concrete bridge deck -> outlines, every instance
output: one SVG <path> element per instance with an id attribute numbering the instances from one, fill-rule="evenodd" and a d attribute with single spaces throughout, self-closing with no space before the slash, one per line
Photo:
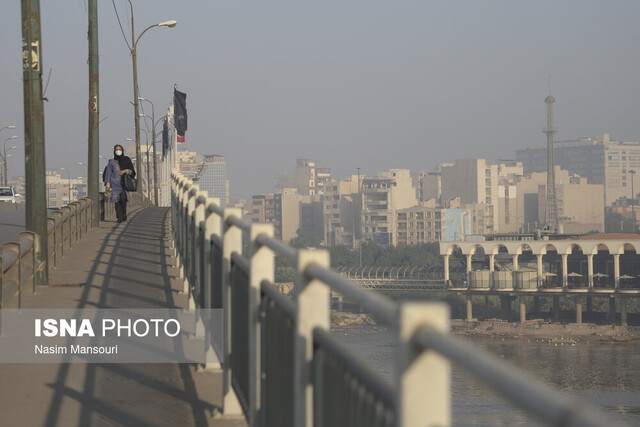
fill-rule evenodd
<path id="1" fill-rule="evenodd" d="M 245 420 L 217 417 L 222 401 L 222 372 L 197 371 L 195 366 L 184 364 L 0 364 L 0 426 L 245 426 Z M 24 308 L 154 308 L 184 307 L 187 299 L 181 294 L 182 280 L 176 279 L 175 262 L 168 249 L 170 240 L 168 209 L 152 207 L 132 212 L 127 223 L 103 222 L 66 253 L 64 259 L 50 274 L 51 286 L 39 288 L 35 294 L 23 296 Z"/>

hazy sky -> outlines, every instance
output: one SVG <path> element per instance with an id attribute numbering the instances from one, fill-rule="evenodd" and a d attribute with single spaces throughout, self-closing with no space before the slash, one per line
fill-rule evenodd
<path id="1" fill-rule="evenodd" d="M 157 22 L 176 18 L 178 27 L 151 29 L 138 44 L 138 64 L 141 95 L 155 102 L 156 116 L 162 115 L 171 101 L 174 82 L 188 95 L 189 127 L 185 147 L 203 153 L 220 153 L 227 157 L 232 198 L 271 191 L 274 175 L 293 169 L 296 157 L 307 157 L 331 168 L 338 179 L 361 168 L 367 174 L 398 167 L 430 171 L 437 163 L 468 157 L 514 158 L 516 149 L 544 141 L 545 109 L 549 73 L 553 76 L 558 140 L 611 132 L 613 139 L 640 140 L 640 57 L 638 53 L 640 2 L 634 1 L 395 1 L 278 1 L 134 0 L 137 33 Z M 86 173 L 77 161 L 86 161 L 88 72 L 87 59 L 87 17 L 85 0 L 41 0 L 44 79 L 52 68 L 45 104 L 47 169 L 67 167 L 79 175 Z M 132 78 L 130 54 L 119 29 L 111 0 L 99 0 L 101 120 L 101 155 L 111 155 L 111 146 L 133 136 Z M 20 0 L 3 0 L 0 9 L 0 127 L 15 123 L 21 148 L 10 161 L 10 174 L 23 173 Z M 127 1 L 115 0 L 126 33 L 131 34 Z M 13 134 L 5 129 L 0 142 Z"/>

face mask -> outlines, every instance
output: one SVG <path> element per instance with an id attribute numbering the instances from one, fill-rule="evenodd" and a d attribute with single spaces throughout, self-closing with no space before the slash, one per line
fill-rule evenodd
<path id="1" fill-rule="evenodd" d="M 120 156 L 124 153 L 120 150 L 116 150 L 115 153 L 116 156 Z"/>

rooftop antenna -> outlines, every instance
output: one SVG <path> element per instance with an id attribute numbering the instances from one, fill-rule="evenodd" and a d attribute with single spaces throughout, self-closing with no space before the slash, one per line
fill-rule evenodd
<path id="1" fill-rule="evenodd" d="M 555 99 L 551 94 L 551 75 L 549 75 L 549 93 L 545 100 L 547 108 L 547 127 L 543 132 L 547 137 L 547 149 L 548 153 L 547 178 L 546 194 L 545 217 L 545 222 L 551 231 L 558 232 L 558 219 L 556 193 L 555 180 L 554 160 L 553 155 L 554 135 L 556 132 L 554 125 L 553 106 Z"/>

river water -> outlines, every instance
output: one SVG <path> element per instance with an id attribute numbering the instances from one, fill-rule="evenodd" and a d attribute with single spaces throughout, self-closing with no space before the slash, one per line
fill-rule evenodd
<path id="1" fill-rule="evenodd" d="M 543 382 L 582 400 L 590 401 L 612 414 L 613 418 L 630 425 L 640 425 L 640 345 L 591 343 L 587 344 L 559 345 L 522 338 L 507 339 L 480 337 L 465 338 L 475 345 L 484 349 L 528 372 Z M 457 426 L 538 425 L 534 418 L 520 410 L 460 368 L 453 365 L 452 370 L 452 422 Z M 359 355 L 370 366 L 386 378 L 392 379 L 393 373 L 395 346 L 391 335 L 386 328 L 377 326 L 350 328 L 336 328 L 331 331 Z"/>

